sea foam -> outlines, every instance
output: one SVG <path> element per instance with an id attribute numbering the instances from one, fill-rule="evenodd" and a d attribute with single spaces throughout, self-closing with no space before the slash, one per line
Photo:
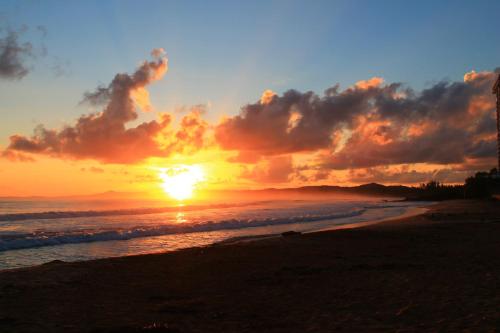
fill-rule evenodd
<path id="1" fill-rule="evenodd" d="M 305 215 L 289 217 L 272 217 L 260 219 L 232 219 L 217 221 L 209 220 L 195 223 L 169 224 L 157 226 L 147 226 L 135 227 L 127 229 L 120 229 L 110 230 L 106 229 L 50 232 L 48 231 L 37 231 L 29 233 L 19 233 L 11 232 L 0 235 L 0 251 L 67 244 L 95 242 L 100 241 L 123 240 L 128 240 L 133 238 L 159 236 L 172 234 L 202 232 L 247 228 L 298 223 L 303 223 L 358 216 L 365 212 L 366 208 L 346 212 L 320 215 Z"/>

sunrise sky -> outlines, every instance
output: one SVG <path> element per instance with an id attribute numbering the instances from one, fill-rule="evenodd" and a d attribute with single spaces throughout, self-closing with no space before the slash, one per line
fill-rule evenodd
<path id="1" fill-rule="evenodd" d="M 175 175 L 188 171 L 199 187 L 207 189 L 285 187 L 326 184 L 346 186 L 372 182 L 413 185 L 432 179 L 456 184 L 477 170 L 488 170 L 496 165 L 494 96 L 490 92 L 500 64 L 500 35 L 498 31 L 499 1 L 253 1 L 244 3 L 231 1 L 134 1 L 78 1 L 10 1 L 2 0 L 0 8 L 0 196 L 65 195 L 97 193 L 106 191 L 149 192 L 163 191 Z"/>

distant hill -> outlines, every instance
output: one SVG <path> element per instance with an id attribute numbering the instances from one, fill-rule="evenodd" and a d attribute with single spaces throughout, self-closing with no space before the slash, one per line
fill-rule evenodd
<path id="1" fill-rule="evenodd" d="M 202 201 L 214 199 L 226 200 L 252 198 L 261 199 L 272 199 L 273 197 L 287 199 L 293 199 L 293 195 L 325 196 L 330 195 L 357 195 L 407 199 L 408 200 L 428 200 L 432 201 L 469 198 L 490 197 L 494 194 L 500 195 L 500 177 L 495 168 L 491 172 L 480 172 L 472 177 L 468 177 L 464 185 L 448 185 L 433 181 L 423 184 L 418 187 L 413 187 L 401 185 L 384 185 L 376 183 L 371 183 L 349 187 L 330 185 L 309 186 L 285 188 L 272 188 L 249 190 L 208 190 L 202 191 L 204 199 L 193 199 L 192 201 Z M 144 192 L 121 192 L 110 191 L 102 193 L 98 193 L 90 195 L 80 195 L 61 197 L 0 197 L 0 200 L 12 199 L 17 200 L 50 200 L 57 199 L 78 200 L 120 200 L 124 199 L 131 200 L 146 200 L 151 198 L 151 194 Z"/>
<path id="2" fill-rule="evenodd" d="M 370 183 L 357 186 L 348 187 L 331 185 L 308 186 L 285 188 L 272 188 L 249 190 L 216 190 L 206 191 L 209 195 L 235 198 L 251 196 L 264 198 L 271 197 L 291 198 L 295 195 L 299 196 L 303 195 L 314 196 L 343 195 L 347 195 L 351 196 L 355 195 L 397 198 L 403 198 L 416 197 L 419 188 L 400 185 L 392 185 L 388 186 L 376 183 Z"/>
<path id="3" fill-rule="evenodd" d="M 262 190 L 257 190 L 253 192 L 263 191 L 261 192 L 280 193 L 284 193 L 291 192 L 299 194 L 326 194 L 330 193 L 335 194 L 367 195 L 372 196 L 399 197 L 409 197 L 416 194 L 417 188 L 400 185 L 392 185 L 388 186 L 376 183 L 370 183 L 357 186 L 348 187 L 324 185 L 316 186 L 306 186 L 294 188 L 284 188 L 278 189 L 274 188 L 270 188 Z"/>
<path id="4" fill-rule="evenodd" d="M 392 186 L 387 186 L 376 183 L 372 183 L 349 187 L 324 185 L 316 186 L 307 186 L 292 188 L 272 188 L 253 190 L 210 190 L 205 192 L 216 196 L 229 197 L 237 196 L 235 197 L 257 196 L 261 195 L 286 197 L 290 195 L 326 195 L 330 194 L 357 195 L 402 198 L 415 196 L 417 192 L 417 188 L 399 185 Z M 56 196 L 32 196 L 0 197 L 0 200 L 96 200 L 104 200 L 145 199 L 151 196 L 147 193 L 143 192 L 123 192 L 109 191 L 107 192 L 84 195 Z"/>

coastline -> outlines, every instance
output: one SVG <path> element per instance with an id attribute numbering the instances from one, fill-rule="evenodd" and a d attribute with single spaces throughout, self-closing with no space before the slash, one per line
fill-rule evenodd
<path id="1" fill-rule="evenodd" d="M 361 331 L 368 332 L 391 331 L 495 331 L 498 327 L 500 296 L 497 278 L 500 274 L 500 206 L 498 201 L 452 201 L 435 204 L 423 214 L 389 220 L 357 228 L 309 233 L 291 237 L 278 237 L 181 250 L 173 252 L 104 259 L 82 262 L 54 262 L 39 266 L 0 272 L 0 330 L 8 332 L 143 332 L 154 326 L 157 332 L 248 332 Z"/>
<path id="2" fill-rule="evenodd" d="M 125 219 L 125 228 L 117 228 L 112 225 L 106 227 L 97 221 L 92 224 L 97 232 L 72 233 L 58 232 L 46 233 L 39 236 L 36 232 L 29 238 L 30 230 L 26 231 L 26 236 L 1 239 L 0 244 L 0 270 L 37 266 L 55 260 L 68 262 L 85 261 L 106 258 L 113 258 L 134 255 L 170 252 L 192 247 L 208 246 L 219 243 L 225 243 L 280 236 L 283 232 L 294 231 L 304 233 L 339 227 L 344 228 L 362 226 L 380 222 L 388 218 L 404 216 L 415 203 L 392 206 L 392 204 L 379 206 L 362 203 L 349 211 L 345 207 L 335 208 L 325 215 L 291 215 L 276 223 L 267 222 L 265 218 L 253 220 L 251 225 L 244 219 L 225 219 L 226 225 L 219 228 L 213 227 L 213 223 L 187 224 L 182 231 L 184 223 L 162 225 L 160 220 L 158 228 L 150 227 L 147 220 L 145 229 L 137 226 L 142 223 Z M 14 222 L 18 227 L 23 228 L 24 223 Z M 53 220 L 48 220 L 49 229 Z M 416 203 L 420 206 L 427 203 Z M 176 232 L 175 228 L 182 229 Z M 204 220 L 211 221 L 209 217 Z"/>
<path id="3" fill-rule="evenodd" d="M 431 206 L 423 207 L 408 207 L 406 211 L 403 214 L 386 218 L 377 219 L 370 221 L 358 223 L 350 223 L 333 226 L 323 229 L 311 232 L 311 233 L 316 232 L 332 231 L 336 230 L 349 229 L 360 228 L 375 225 L 386 222 L 402 220 L 418 216 L 424 214 L 431 209 L 432 203 Z"/>
<path id="4" fill-rule="evenodd" d="M 381 223 L 405 219 L 418 216 L 430 210 L 432 206 L 427 206 L 425 207 L 407 207 L 407 210 L 402 214 L 385 218 L 369 220 L 371 221 L 340 224 L 333 225 L 325 228 L 311 231 L 299 232 L 297 234 L 311 234 L 321 232 L 348 229 L 352 229 L 365 227 Z M 229 238 L 206 246 L 210 246 L 225 245 L 243 242 L 257 241 L 272 238 L 282 237 L 283 233 L 277 234 L 267 234 Z M 332 222 L 336 222 L 336 220 L 325 220 L 324 223 Z M 297 233 L 293 230 L 287 231 L 292 235 Z"/>

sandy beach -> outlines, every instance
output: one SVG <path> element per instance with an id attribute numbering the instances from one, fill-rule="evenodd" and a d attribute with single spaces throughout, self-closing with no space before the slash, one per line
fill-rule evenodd
<path id="1" fill-rule="evenodd" d="M 0 332 L 304 332 L 496 332 L 500 329 L 500 204 L 496 201 L 450 201 L 437 204 L 424 214 L 357 228 L 269 238 L 250 242 L 229 243 L 162 254 L 146 255 L 74 263 L 54 262 L 36 267 L 0 272 Z"/>

